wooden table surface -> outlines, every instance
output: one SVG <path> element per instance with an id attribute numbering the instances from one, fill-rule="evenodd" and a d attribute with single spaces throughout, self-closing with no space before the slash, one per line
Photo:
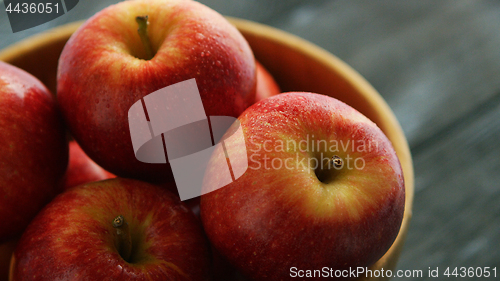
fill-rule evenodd
<path id="1" fill-rule="evenodd" d="M 429 280 L 428 268 L 439 268 L 440 280 L 447 279 L 442 275 L 447 267 L 497 267 L 497 278 L 500 278 L 500 1 L 489 0 L 477 1 L 458 0 L 424 1 L 388 1 L 268 0 L 202 0 L 201 2 L 226 15 L 257 21 L 295 34 L 324 48 L 348 63 L 365 77 L 381 94 L 396 114 L 408 139 L 414 160 L 416 180 L 413 217 L 407 240 L 397 268 L 404 270 L 423 270 L 423 277 L 392 279 Z M 0 49 L 31 35 L 64 23 L 87 18 L 117 0 L 82 1 L 70 12 L 46 24 L 13 34 L 8 23 L 3 2 L 0 6 Z"/>

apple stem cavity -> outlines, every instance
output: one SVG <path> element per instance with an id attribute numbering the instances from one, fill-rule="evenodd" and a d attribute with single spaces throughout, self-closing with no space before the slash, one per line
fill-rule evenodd
<path id="1" fill-rule="evenodd" d="M 338 173 L 337 172 L 343 168 L 344 164 L 344 162 L 342 158 L 337 155 L 334 155 L 330 160 L 328 164 L 325 168 L 321 164 L 321 168 L 317 168 L 315 172 L 317 179 L 326 184 L 332 182 Z"/>
<path id="2" fill-rule="evenodd" d="M 112 224 L 116 231 L 118 240 L 117 241 L 117 248 L 120 255 L 126 262 L 130 262 L 131 255 L 132 251 L 132 242 L 128 224 L 125 220 L 124 216 L 120 215 L 113 220 Z"/>
<path id="3" fill-rule="evenodd" d="M 151 60 L 154 56 L 154 52 L 147 31 L 148 24 L 149 24 L 147 15 L 143 16 L 137 16 L 136 19 L 137 24 L 138 22 L 139 29 L 138 27 L 138 32 L 145 50 L 146 54 L 146 60 Z"/>

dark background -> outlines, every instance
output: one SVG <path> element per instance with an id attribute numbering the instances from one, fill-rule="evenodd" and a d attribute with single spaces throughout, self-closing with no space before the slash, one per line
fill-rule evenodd
<path id="1" fill-rule="evenodd" d="M 389 1 L 269 0 L 202 0 L 201 2 L 223 14 L 260 22 L 293 33 L 322 47 L 345 61 L 364 76 L 381 94 L 396 114 L 408 139 L 414 159 L 416 183 L 413 218 L 406 243 L 397 268 L 405 270 L 420 269 L 424 271 L 424 278 L 399 278 L 419 280 L 432 279 L 427 277 L 428 268 L 439 268 L 441 279 L 446 279 L 442 274 L 446 267 L 497 267 L 497 276 L 500 275 L 500 1 L 443 0 L 439 1 Z M 29 36 L 62 24 L 87 18 L 108 5 L 119 1 L 82 1 L 70 12 L 52 21 L 18 33 L 12 33 L 3 4 L 0 5 L 0 49 Z"/>

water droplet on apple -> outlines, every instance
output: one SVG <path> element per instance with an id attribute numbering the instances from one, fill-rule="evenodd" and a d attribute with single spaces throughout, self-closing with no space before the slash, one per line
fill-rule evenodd
<path id="1" fill-rule="evenodd" d="M 194 36 L 196 36 L 196 39 L 201 40 L 202 40 L 206 37 L 201 33 L 198 33 Z"/>
<path id="2" fill-rule="evenodd" d="M 216 65 L 220 67 L 222 64 L 218 59 L 216 62 Z"/>

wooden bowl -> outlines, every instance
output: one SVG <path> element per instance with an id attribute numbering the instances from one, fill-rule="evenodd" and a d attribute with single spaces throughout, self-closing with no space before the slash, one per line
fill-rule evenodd
<path id="1" fill-rule="evenodd" d="M 358 110 L 377 124 L 391 141 L 397 153 L 403 169 L 406 189 L 406 202 L 404 218 L 400 232 L 395 242 L 389 250 L 371 269 L 394 270 L 405 239 L 412 213 L 412 204 L 414 192 L 414 178 L 412 161 L 408 143 L 400 126 L 393 113 L 384 100 L 370 84 L 359 74 L 341 60 L 324 50 L 302 39 L 282 31 L 258 23 L 232 18 L 228 19 L 237 27 L 248 41 L 253 50 L 255 56 L 273 75 L 283 91 L 306 91 L 329 95 L 345 102 Z M 58 59 L 64 45 L 72 33 L 80 26 L 82 22 L 78 22 L 59 27 L 26 39 L 5 49 L 0 52 L 0 60 L 13 64 L 31 73 L 42 81 L 54 94 L 56 90 L 56 76 Z M 358 280 L 385 280 L 389 278 L 361 278 Z"/>

